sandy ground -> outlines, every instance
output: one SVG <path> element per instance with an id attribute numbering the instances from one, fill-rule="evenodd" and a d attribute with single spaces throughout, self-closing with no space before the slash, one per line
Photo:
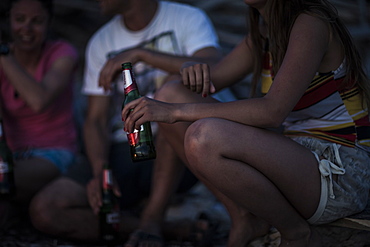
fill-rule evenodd
<path id="1" fill-rule="evenodd" d="M 228 215 L 225 209 L 215 198 L 202 184 L 198 184 L 185 196 L 185 200 L 181 203 L 170 207 L 167 214 L 167 219 L 171 220 L 188 219 L 195 219 L 203 211 L 210 213 L 213 217 L 218 219 L 219 225 L 218 230 L 214 237 L 212 246 L 219 247 L 225 247 L 230 223 Z M 54 246 L 65 247 L 103 247 L 100 245 L 89 245 L 68 241 L 43 234 L 33 228 L 27 220 L 19 222 L 12 228 L 6 231 L 0 231 L 0 246 L 3 247 L 22 246 L 27 247 L 50 247 Z M 278 246 L 279 240 L 279 233 L 275 230 L 272 229 L 270 234 L 251 243 L 250 246 L 255 247 L 259 246 L 270 247 Z M 166 242 L 166 247 L 176 247 L 185 246 L 189 247 L 196 246 L 189 242 L 173 241 Z M 121 244 L 116 247 L 122 246 Z"/>

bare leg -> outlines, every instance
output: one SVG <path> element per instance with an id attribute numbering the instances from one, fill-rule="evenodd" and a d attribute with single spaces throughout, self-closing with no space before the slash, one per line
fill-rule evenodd
<path id="1" fill-rule="evenodd" d="M 95 243 L 99 240 L 99 224 L 97 215 L 94 214 L 88 203 L 85 188 L 69 178 L 59 178 L 53 182 L 34 197 L 30 206 L 30 213 L 32 222 L 35 227 L 41 231 L 52 235 L 72 240 Z M 189 234 L 191 222 L 163 222 L 163 234 L 167 237 L 171 238 L 178 236 Z M 139 227 L 139 218 L 133 216 L 129 214 L 124 213 L 121 218 L 120 231 L 122 239 L 127 239 L 129 233 L 130 233 Z"/>
<path id="2" fill-rule="evenodd" d="M 204 181 L 205 184 L 213 193 L 224 205 L 229 213 L 232 222 L 231 228 L 228 239 L 228 246 L 245 246 L 254 239 L 266 235 L 269 231 L 271 225 L 264 220 L 250 213 L 246 209 L 235 203 L 215 188 L 210 184 Z"/>
<path id="3" fill-rule="evenodd" d="M 23 217 L 28 217 L 28 206 L 30 201 L 35 194 L 47 184 L 54 179 L 60 174 L 58 168 L 54 164 L 47 160 L 40 158 L 32 158 L 28 159 L 23 159 L 17 160 L 14 167 L 14 171 L 16 191 L 16 195 L 8 201 L 0 202 L 0 228 L 6 229 L 23 220 Z"/>
<path id="4" fill-rule="evenodd" d="M 60 173 L 58 169 L 54 164 L 47 160 L 39 158 L 29 158 L 31 159 L 17 160 L 14 167 L 15 181 L 17 189 L 17 194 L 13 201 L 24 203 L 28 203 L 35 194 L 44 186 L 57 177 Z"/>
<path id="5" fill-rule="evenodd" d="M 38 194 L 34 198 L 30 206 L 30 214 L 32 222 L 36 228 L 43 232 L 53 235 L 63 237 L 74 240 L 78 240 L 91 241 L 98 240 L 99 235 L 98 228 L 98 218 L 91 209 L 88 202 L 85 188 L 83 186 L 72 180 L 67 178 L 59 178 L 53 182 Z"/>
<path id="6" fill-rule="evenodd" d="M 164 215 L 169 199 L 177 186 L 180 179 L 183 174 L 184 168 L 183 164 L 187 163 L 183 147 L 184 135 L 186 130 L 190 123 L 177 123 L 172 125 L 164 124 L 159 124 L 159 131 L 156 144 L 157 152 L 157 158 L 154 164 L 153 180 L 152 184 L 150 197 L 147 205 L 143 212 L 140 225 L 140 229 L 148 233 L 159 236 L 163 235 L 162 231 Z M 179 83 L 168 82 L 156 93 L 156 99 L 167 102 L 190 102 L 207 101 L 214 102 L 215 100 L 211 98 L 205 99 L 189 90 Z M 130 241 L 126 243 L 125 247 L 131 247 L 135 241 Z"/>
<path id="7" fill-rule="evenodd" d="M 178 185 L 184 170 L 184 166 L 175 153 L 169 143 L 165 140 L 160 129 L 156 141 L 156 148 L 158 153 L 167 155 L 158 155 L 154 165 L 152 184 L 150 196 L 146 207 L 142 214 L 141 219 L 140 229 L 148 233 L 160 236 L 162 236 L 161 227 L 166 207 L 169 200 L 175 189 Z"/>
<path id="8" fill-rule="evenodd" d="M 68 239 L 89 242 L 95 242 L 99 240 L 99 220 L 98 216 L 94 214 L 88 202 L 86 191 L 85 187 L 73 180 L 65 177 L 61 177 L 53 182 L 34 197 L 30 206 L 30 214 L 33 225 L 39 230 L 48 234 Z M 138 218 L 123 214 L 121 220 L 121 232 L 122 238 L 126 238 L 129 232 L 137 228 L 139 222 Z"/>
<path id="9" fill-rule="evenodd" d="M 188 129 L 185 141 L 186 152 L 190 167 L 196 175 L 213 190 L 224 195 L 221 200 L 228 201 L 228 209 L 233 221 L 233 226 L 243 226 L 242 220 L 246 217 L 236 217 L 232 215 L 242 215 L 248 212 L 276 227 L 281 233 L 281 246 L 315 246 L 319 244 L 312 237 L 310 228 L 305 219 L 310 217 L 316 210 L 320 194 L 320 176 L 316 160 L 310 151 L 300 145 L 281 135 L 265 130 L 243 125 L 220 119 L 204 119 L 194 123 Z M 233 228 L 230 237 L 228 246 L 243 246 L 251 239 L 240 239 L 240 233 L 235 231 L 240 231 L 242 227 Z M 244 231 L 248 234 L 248 230 L 245 225 Z M 224 199 L 229 197 L 230 201 Z"/>

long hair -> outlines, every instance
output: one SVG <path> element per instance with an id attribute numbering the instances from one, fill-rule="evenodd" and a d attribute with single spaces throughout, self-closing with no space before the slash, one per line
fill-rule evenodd
<path id="1" fill-rule="evenodd" d="M 11 42 L 12 40 L 10 28 L 10 13 L 15 3 L 16 3 L 22 0 L 7 0 L 6 4 L 5 5 L 6 9 L 4 10 L 3 10 L 5 15 L 0 20 L 4 23 L 1 23 L 0 28 L 0 35 L 3 43 L 4 42 Z M 54 5 L 53 0 L 34 0 L 40 2 L 42 6 L 46 11 L 48 15 L 48 17 L 49 27 L 50 27 L 54 14 Z M 52 34 L 50 34 L 51 30 L 47 30 L 50 32 L 48 34 L 49 38 L 53 38 Z"/>
<path id="2" fill-rule="evenodd" d="M 319 17 L 330 25 L 330 31 L 334 34 L 338 35 L 342 44 L 344 50 L 346 62 L 345 64 L 347 73 L 344 79 L 340 89 L 351 88 L 355 82 L 363 99 L 363 107 L 370 111 L 370 83 L 363 69 L 360 55 L 355 46 L 351 36 L 345 25 L 338 16 L 338 12 L 334 6 L 326 0 L 290 0 L 288 1 L 276 0 L 267 1 L 265 12 L 268 17 L 268 32 L 269 51 L 271 52 L 273 63 L 273 70 L 276 74 L 281 65 L 286 51 L 291 30 L 294 23 L 299 14 L 303 13 Z M 253 44 L 255 47 L 253 56 L 257 60 L 254 64 L 254 74 L 252 82 L 252 89 L 255 93 L 256 86 L 259 81 L 262 69 L 262 58 L 263 46 L 266 41 L 262 36 L 259 28 L 261 19 L 258 11 L 251 7 L 249 10 L 249 16 L 250 32 Z"/>
<path id="3" fill-rule="evenodd" d="M 49 19 L 52 19 L 54 12 L 53 0 L 36 0 L 39 1 L 48 13 L 49 17 Z M 9 0 L 8 9 L 9 11 L 12 8 L 13 4 L 19 1 L 20 0 Z"/>

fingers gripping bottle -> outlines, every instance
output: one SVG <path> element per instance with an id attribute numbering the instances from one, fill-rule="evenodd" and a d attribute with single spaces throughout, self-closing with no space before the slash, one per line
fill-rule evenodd
<path id="1" fill-rule="evenodd" d="M 2 120 L 0 120 L 0 199 L 9 199 L 15 195 L 16 191 L 13 168 L 14 168 L 13 155 L 6 142 L 3 129 Z"/>
<path id="2" fill-rule="evenodd" d="M 102 205 L 100 208 L 99 216 L 100 230 L 100 235 L 103 242 L 109 246 L 113 245 L 117 243 L 119 239 L 120 215 L 120 210 L 118 201 L 113 191 L 113 181 L 112 172 L 110 166 L 106 162 L 103 167 L 102 190 Z"/>
<path id="3" fill-rule="evenodd" d="M 156 153 L 152 135 L 152 132 L 150 122 L 147 122 L 140 126 L 140 130 L 136 130 L 132 133 L 127 133 L 128 140 L 130 145 L 131 158 L 133 162 L 141 161 L 156 158 Z M 124 87 L 125 99 L 122 108 L 128 103 L 140 97 L 138 89 L 132 69 L 132 64 L 128 62 L 122 64 L 122 71 L 124 83 Z"/>

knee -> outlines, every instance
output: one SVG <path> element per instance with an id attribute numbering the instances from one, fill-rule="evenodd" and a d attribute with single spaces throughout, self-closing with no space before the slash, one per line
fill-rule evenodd
<path id="1" fill-rule="evenodd" d="M 56 200 L 51 196 L 45 193 L 45 194 L 41 191 L 39 194 L 35 195 L 30 204 L 29 209 L 30 220 L 35 228 L 43 232 L 50 232 L 52 227 L 55 223 L 54 218 L 55 213 L 58 211 L 58 207 L 61 207 L 60 203 L 58 204 Z"/>
<path id="2" fill-rule="evenodd" d="M 164 84 L 156 91 L 155 96 L 154 98 L 157 100 L 167 102 L 176 102 L 179 98 L 182 90 L 187 90 L 179 80 L 174 80 L 176 81 L 169 81 Z"/>
<path id="3" fill-rule="evenodd" d="M 213 119 L 209 118 L 207 119 L 202 119 L 195 122 L 189 126 L 185 134 L 184 147 L 187 159 L 188 159 L 190 168 L 195 169 L 197 168 L 197 164 L 202 163 L 202 159 L 208 158 L 213 149 L 212 147 L 213 143 L 213 134 L 218 131 L 213 128 L 217 127 L 213 124 Z"/>

